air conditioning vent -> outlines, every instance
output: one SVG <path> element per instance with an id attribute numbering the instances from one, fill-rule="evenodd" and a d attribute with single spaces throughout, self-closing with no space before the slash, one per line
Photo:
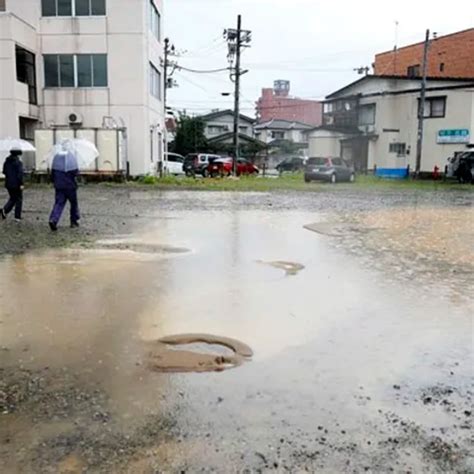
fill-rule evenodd
<path id="1" fill-rule="evenodd" d="M 74 112 L 68 115 L 68 121 L 71 126 L 78 126 L 82 125 L 83 121 L 83 117 L 79 114 Z"/>

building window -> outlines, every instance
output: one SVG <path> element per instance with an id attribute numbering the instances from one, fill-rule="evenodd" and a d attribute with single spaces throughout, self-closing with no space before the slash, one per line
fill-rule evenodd
<path id="1" fill-rule="evenodd" d="M 390 143 L 389 146 L 389 153 L 396 153 L 398 157 L 402 157 L 406 156 L 406 143 L 400 143 L 396 142 L 394 143 Z"/>
<path id="2" fill-rule="evenodd" d="M 42 0 L 42 16 L 48 17 L 53 16 L 72 16 L 72 0 Z"/>
<path id="3" fill-rule="evenodd" d="M 108 83 L 107 70 L 107 56 L 104 54 L 89 54 L 85 55 L 77 55 L 77 87 L 107 87 Z"/>
<path id="4" fill-rule="evenodd" d="M 229 131 L 229 127 L 226 125 L 211 125 L 209 126 L 208 127 L 208 133 L 212 135 L 217 135 L 225 133 Z"/>
<path id="5" fill-rule="evenodd" d="M 243 134 L 247 134 L 248 132 L 248 127 L 244 126 L 239 126 L 239 132 Z"/>
<path id="6" fill-rule="evenodd" d="M 420 66 L 418 63 L 417 65 L 413 65 L 408 67 L 407 70 L 407 76 L 410 77 L 414 78 L 415 77 L 419 77 L 420 75 Z"/>
<path id="7" fill-rule="evenodd" d="M 161 16 L 153 0 L 150 0 L 150 29 L 153 33 L 157 40 L 160 41 L 161 37 Z"/>
<path id="8" fill-rule="evenodd" d="M 150 65 L 150 94 L 159 100 L 161 100 L 161 74 L 155 67 L 151 62 Z"/>
<path id="9" fill-rule="evenodd" d="M 282 131 L 272 131 L 271 133 L 272 139 L 281 140 L 285 138 L 285 133 Z"/>
<path id="10" fill-rule="evenodd" d="M 106 13 L 106 9 L 105 0 L 75 0 L 75 16 L 104 16 Z"/>
<path id="11" fill-rule="evenodd" d="M 440 63 L 439 67 L 439 71 L 442 72 L 444 72 L 445 68 L 445 63 Z"/>
<path id="12" fill-rule="evenodd" d="M 0 0 L 0 12 L 6 11 L 6 1 L 4 0 Z"/>
<path id="13" fill-rule="evenodd" d="M 446 109 L 446 96 L 441 97 L 430 97 L 425 100 L 424 118 L 441 118 L 445 117 Z M 420 102 L 418 99 L 418 116 L 420 112 Z"/>
<path id="14" fill-rule="evenodd" d="M 329 113 L 333 112 L 333 103 L 324 103 L 323 106 L 323 112 L 325 113 Z"/>
<path id="15" fill-rule="evenodd" d="M 108 83 L 107 66 L 107 55 L 103 54 L 88 54 L 86 55 L 44 55 L 45 83 L 45 87 L 107 87 Z"/>
<path id="16" fill-rule="evenodd" d="M 376 109 L 376 104 L 367 104 L 359 107 L 359 111 L 358 122 L 359 126 L 372 125 L 376 124 L 375 123 Z"/>
<path id="17" fill-rule="evenodd" d="M 46 17 L 63 16 L 104 16 L 106 13 L 106 0 L 41 0 L 42 10 L 42 16 Z"/>
<path id="18" fill-rule="evenodd" d="M 16 45 L 16 64 L 17 80 L 27 85 L 28 87 L 29 103 L 35 105 L 37 104 L 37 96 L 36 73 L 35 55 L 32 53 Z"/>

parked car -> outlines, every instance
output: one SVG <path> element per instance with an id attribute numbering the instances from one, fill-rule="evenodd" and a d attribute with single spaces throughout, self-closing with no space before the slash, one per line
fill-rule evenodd
<path id="1" fill-rule="evenodd" d="M 303 158 L 299 157 L 292 157 L 286 159 L 277 165 L 276 168 L 279 173 L 288 172 L 292 172 L 301 171 L 303 170 L 305 165 L 305 161 Z"/>
<path id="2" fill-rule="evenodd" d="M 184 160 L 184 156 L 174 153 L 166 153 L 165 170 L 166 174 L 176 175 L 180 175 L 184 174 L 184 168 L 183 170 Z"/>
<path id="3" fill-rule="evenodd" d="M 233 162 L 234 162 L 232 158 L 221 158 L 214 160 L 209 164 L 207 169 L 208 173 L 211 177 L 215 177 L 222 176 L 220 177 L 230 176 L 233 172 Z M 237 175 L 248 175 L 250 174 L 254 175 L 259 173 L 259 169 L 249 161 L 244 159 L 238 159 L 237 162 Z"/>
<path id="4" fill-rule="evenodd" d="M 459 165 L 456 171 L 456 176 L 460 183 L 469 183 L 474 184 L 474 151 L 470 151 L 462 154 L 459 159 Z"/>
<path id="5" fill-rule="evenodd" d="M 340 158 L 333 158 L 313 157 L 308 159 L 305 168 L 305 172 L 304 176 L 305 182 L 310 182 L 314 180 L 320 180 L 335 183 L 341 181 L 353 182 L 355 179 L 355 170 Z"/>
<path id="6" fill-rule="evenodd" d="M 203 175 L 201 176 L 206 177 L 209 175 L 208 168 L 209 164 L 213 161 L 222 158 L 218 155 L 206 154 L 189 154 L 185 157 L 184 166 L 184 171 L 187 176 L 194 176 L 198 174 Z"/>
<path id="7" fill-rule="evenodd" d="M 461 183 L 470 183 L 474 184 L 474 151 L 468 151 L 466 152 L 458 152 L 452 157 L 448 159 L 448 164 L 446 167 L 446 177 L 451 178 L 455 178 Z"/>

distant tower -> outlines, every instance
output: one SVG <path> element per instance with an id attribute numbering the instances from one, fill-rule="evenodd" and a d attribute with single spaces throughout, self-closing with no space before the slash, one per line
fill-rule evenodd
<path id="1" fill-rule="evenodd" d="M 275 80 L 274 83 L 274 91 L 276 96 L 281 97 L 287 97 L 289 96 L 290 88 L 290 81 L 286 80 Z"/>

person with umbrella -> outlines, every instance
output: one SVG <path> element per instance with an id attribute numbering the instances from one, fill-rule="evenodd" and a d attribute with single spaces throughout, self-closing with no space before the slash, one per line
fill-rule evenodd
<path id="1" fill-rule="evenodd" d="M 22 218 L 23 192 L 24 187 L 23 174 L 24 176 L 23 165 L 19 157 L 22 155 L 22 150 L 18 148 L 14 148 L 10 150 L 10 154 L 6 159 L 3 165 L 3 173 L 5 176 L 5 186 L 9 195 L 9 199 L 5 206 L 0 209 L 0 217 L 4 220 L 11 211 L 15 208 L 15 221 L 20 222 Z"/>
<path id="2" fill-rule="evenodd" d="M 79 227 L 80 214 L 77 195 L 77 177 L 79 174 L 79 165 L 72 146 L 68 141 L 63 141 L 53 157 L 52 166 L 52 179 L 55 190 L 55 203 L 49 219 L 49 226 L 52 231 L 56 231 L 64 209 L 67 202 L 70 202 L 70 224 L 72 228 Z"/>

